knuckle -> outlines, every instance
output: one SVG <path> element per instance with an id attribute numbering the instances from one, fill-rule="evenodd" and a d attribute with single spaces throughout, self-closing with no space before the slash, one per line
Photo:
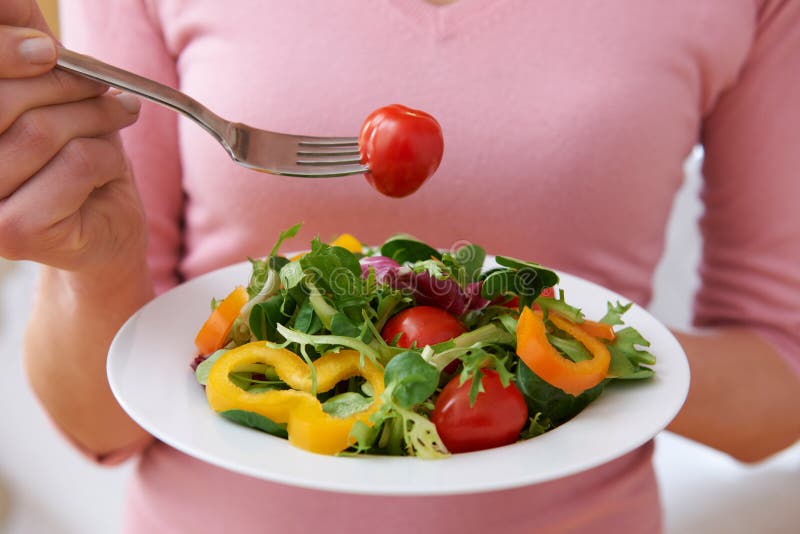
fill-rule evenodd
<path id="1" fill-rule="evenodd" d="M 18 118 L 15 124 L 16 135 L 18 140 L 19 145 L 32 150 L 46 150 L 54 144 L 54 140 L 52 128 L 48 124 L 45 113 L 39 110 L 32 110 L 24 113 Z"/>
<path id="2" fill-rule="evenodd" d="M 6 215 L 0 206 L 0 257 L 14 261 L 23 259 L 23 245 L 25 241 L 23 238 L 21 227 L 18 221 Z"/>
<path id="3" fill-rule="evenodd" d="M 65 168 L 70 175 L 84 177 L 93 175 L 96 168 L 95 160 L 96 156 L 95 143 L 92 143 L 90 139 L 82 138 L 76 138 L 69 141 L 62 149 L 60 153 L 60 157 Z"/>
<path id="4" fill-rule="evenodd" d="M 126 160 L 122 151 L 109 140 L 98 138 L 76 138 L 69 141 L 62 150 L 60 155 L 65 170 L 68 174 L 77 178 L 94 182 L 98 185 L 116 177 L 124 168 Z"/>

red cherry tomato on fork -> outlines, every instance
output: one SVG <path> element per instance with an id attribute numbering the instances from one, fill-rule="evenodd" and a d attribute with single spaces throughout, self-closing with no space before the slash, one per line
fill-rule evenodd
<path id="1" fill-rule="evenodd" d="M 478 394 L 474 405 L 470 406 L 470 393 L 472 378 L 459 385 L 460 377 L 456 376 L 446 385 L 437 399 L 431 418 L 436 427 L 440 437 L 449 451 L 455 453 L 482 450 L 515 443 L 528 419 L 528 409 L 523 396 L 513 383 L 509 383 L 508 387 L 504 387 L 497 372 L 491 369 L 484 369 L 482 380 L 484 391 Z"/>
<path id="2" fill-rule="evenodd" d="M 369 166 L 370 171 L 365 175 L 368 182 L 382 194 L 393 197 L 404 197 L 416 191 L 436 170 L 441 162 L 444 146 L 442 131 L 438 122 L 429 114 L 400 105 L 395 104 L 374 110 L 363 123 L 359 137 L 361 162 Z"/>
<path id="3" fill-rule="evenodd" d="M 393 316 L 382 329 L 381 335 L 388 344 L 397 339 L 397 346 L 404 348 L 410 348 L 414 343 L 420 348 L 426 345 L 432 345 L 452 339 L 465 332 L 464 327 L 456 318 L 440 308 L 429 306 L 417 306 L 403 310 Z"/>

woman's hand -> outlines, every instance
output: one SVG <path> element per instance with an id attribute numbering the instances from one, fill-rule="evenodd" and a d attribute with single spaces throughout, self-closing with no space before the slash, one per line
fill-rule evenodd
<path id="1" fill-rule="evenodd" d="M 12 259 L 27 259 L 73 271 L 94 270 L 109 262 L 134 254 L 144 255 L 144 215 L 117 132 L 136 121 L 139 109 L 139 101 L 130 95 L 109 93 L 103 85 L 53 69 L 56 57 L 56 42 L 45 33 L 34 29 L 0 25 L 0 186 L 0 256 Z M 4 15 L 0 15 L 0 24 L 9 22 Z M 23 4 L 15 0 L 11 4 Z"/>
<path id="2" fill-rule="evenodd" d="M 718 328 L 692 334 L 675 333 L 688 356 L 692 376 L 689 394 L 681 411 L 667 429 L 729 454 L 742 462 L 759 462 L 793 444 L 800 438 L 800 381 L 797 375 L 771 345 L 754 332 L 736 328 Z"/>
<path id="3" fill-rule="evenodd" d="M 110 92 L 102 85 L 54 69 L 57 46 L 33 0 L 0 0 L 0 226 L 0 257 L 33 260 L 43 264 L 25 338 L 25 366 L 31 386 L 57 426 L 86 453 L 98 459 L 120 457 L 121 451 L 130 454 L 153 439 L 127 416 L 112 396 L 105 374 L 106 355 L 113 335 L 127 318 L 154 295 L 145 259 L 145 217 L 117 131 L 135 122 L 140 107 L 137 98 Z"/>

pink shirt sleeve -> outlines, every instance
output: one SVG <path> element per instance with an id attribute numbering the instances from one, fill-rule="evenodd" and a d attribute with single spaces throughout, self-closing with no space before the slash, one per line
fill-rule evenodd
<path id="1" fill-rule="evenodd" d="M 158 294 L 178 283 L 177 266 L 180 253 L 181 235 L 180 225 L 183 201 L 177 134 L 177 117 L 175 113 L 145 101 L 138 122 L 121 133 L 129 157 L 134 163 L 134 175 L 146 211 L 149 235 L 148 250 L 148 262 Z M 65 46 L 172 86 L 177 86 L 177 75 L 174 60 L 167 52 L 158 28 L 142 0 L 62 0 L 60 10 Z M 83 454 L 94 461 L 108 465 L 117 464 L 137 453 L 152 442 L 151 438 L 134 443 L 123 449 L 99 456 L 86 449 L 62 431 L 66 438 Z M 126 28 L 126 32 L 95 31 L 107 25 Z"/>
<path id="2" fill-rule="evenodd" d="M 706 209 L 700 224 L 704 245 L 701 269 L 702 286 L 696 298 L 694 322 L 699 326 L 742 326 L 752 328 L 768 339 L 787 359 L 796 371 L 800 371 L 800 184 L 800 151 L 797 146 L 800 130 L 800 2 L 767 0 L 760 5 L 757 26 L 749 57 L 734 85 L 722 94 L 704 124 L 702 136 L 705 151 L 703 200 Z"/>
<path id="3" fill-rule="evenodd" d="M 134 165 L 134 176 L 147 213 L 149 237 L 148 260 L 158 294 L 178 283 L 177 266 L 180 254 L 181 236 L 180 223 L 182 215 L 183 200 L 177 129 L 177 114 L 145 100 L 138 122 L 121 133 L 127 152 Z M 64 44 L 78 52 L 86 53 L 105 61 L 173 87 L 178 87 L 178 77 L 174 58 L 167 51 L 160 28 L 144 0 L 61 0 L 61 10 Z M 123 32 L 96 31 L 102 27 L 125 28 Z"/>

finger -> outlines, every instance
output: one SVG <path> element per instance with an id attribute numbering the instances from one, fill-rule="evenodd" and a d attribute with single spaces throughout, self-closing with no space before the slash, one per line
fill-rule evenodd
<path id="1" fill-rule="evenodd" d="M 52 70 L 46 74 L 32 78 L 5 80 L 0 81 L 0 133 L 4 132 L 16 119 L 26 111 L 39 107 L 78 101 L 102 95 L 107 90 L 107 86 L 60 70 Z"/>
<path id="2" fill-rule="evenodd" d="M 38 6 L 34 0 L 2 0 L 2 8 L 0 11 L 0 24 L 13 26 L 34 28 L 45 32 L 52 35 Z"/>
<path id="3" fill-rule="evenodd" d="M 0 202 L 0 256 L 12 259 L 28 259 L 44 261 L 50 264 L 78 251 L 86 245 L 87 230 L 80 225 L 81 209 L 93 193 L 110 182 L 126 176 L 127 166 L 122 150 L 109 139 L 93 138 L 71 139 L 55 158 L 36 175 L 25 183 L 14 195 Z"/>
<path id="4" fill-rule="evenodd" d="M 30 177 L 37 173 L 43 167 L 72 139 L 82 137 L 95 137 L 110 134 L 135 122 L 141 104 L 136 97 L 126 94 L 106 95 L 89 100 L 34 109 L 23 114 L 0 138 L 0 199 L 8 197 Z"/>
<path id="5" fill-rule="evenodd" d="M 25 78 L 40 75 L 52 69 L 55 64 L 57 54 L 54 40 L 46 34 L 34 29 L 5 26 L 0 26 L 0 78 Z"/>

